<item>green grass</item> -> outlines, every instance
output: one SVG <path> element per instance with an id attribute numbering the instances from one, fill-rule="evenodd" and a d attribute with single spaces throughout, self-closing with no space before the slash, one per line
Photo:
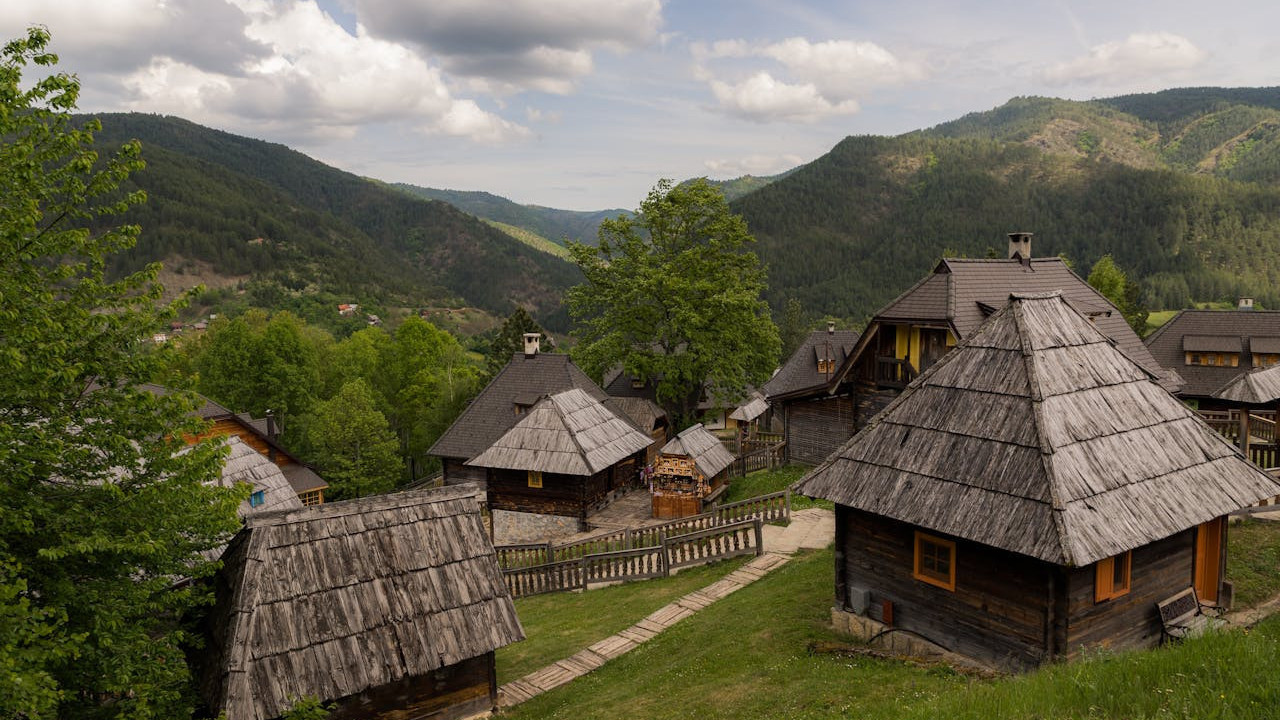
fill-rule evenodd
<path id="1" fill-rule="evenodd" d="M 828 629 L 833 553 L 829 550 L 799 556 L 768 576 L 692 616 L 632 652 L 567 685 L 507 711 L 510 718 L 630 719 L 635 718 L 882 718 L 889 719 L 966 718 L 1056 719 L 1070 718 L 1274 718 L 1280 690 L 1273 668 L 1280 666 L 1280 619 L 1268 621 L 1247 632 L 1233 631 L 1150 651 L 1096 654 L 1082 661 L 1052 666 L 1038 672 L 993 680 L 977 680 L 943 668 L 923 669 L 893 661 L 808 653 L 811 641 L 841 640 Z M 582 621 L 583 615 L 566 610 L 564 615 Z"/>
<path id="2" fill-rule="evenodd" d="M 711 584 L 744 564 L 748 560 L 740 558 L 682 570 L 672 577 L 635 582 L 576 593 L 553 593 L 515 600 L 517 613 L 526 632 L 527 639 L 497 651 L 498 683 L 508 682 L 577 652 L 632 625 L 654 611 L 688 593 Z"/>
<path id="3" fill-rule="evenodd" d="M 1227 577 L 1234 583 L 1234 605 L 1236 609 L 1249 608 L 1280 593 L 1280 523 L 1265 520 L 1247 519 L 1242 523 L 1230 525 L 1227 531 L 1228 545 Z"/>
<path id="4" fill-rule="evenodd" d="M 811 467 L 798 465 L 791 465 L 780 468 L 753 472 L 742 478 L 734 478 L 722 503 L 730 503 L 784 490 L 803 476 Z M 812 500 L 806 497 L 794 494 L 791 498 L 792 509 L 797 510 L 812 507 L 832 509 L 833 503 L 823 500 Z"/>
<path id="5" fill-rule="evenodd" d="M 484 222 L 498 229 L 513 238 L 537 250 L 568 260 L 570 256 L 568 249 L 564 246 L 526 229 L 492 220 L 485 219 Z"/>

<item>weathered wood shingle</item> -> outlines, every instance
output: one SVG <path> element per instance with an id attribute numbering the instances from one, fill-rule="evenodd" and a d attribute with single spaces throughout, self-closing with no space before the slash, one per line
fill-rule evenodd
<path id="1" fill-rule="evenodd" d="M 291 699 L 310 696 L 335 700 L 477 657 L 524 637 L 480 517 L 472 485 L 444 489 L 412 491 L 255 516 L 231 544 L 218 577 L 217 600 L 210 622 L 210 641 L 201 676 L 202 690 L 213 710 L 239 720 L 268 720 L 289 709 Z"/>
<path id="2" fill-rule="evenodd" d="M 466 464 L 479 467 L 529 470 L 570 475 L 592 475 L 648 447 L 653 440 L 583 390 L 570 389 L 542 399 L 518 420 L 513 427 Z"/>
<path id="3" fill-rule="evenodd" d="M 659 451 L 664 455 L 676 455 L 691 458 L 704 477 L 713 478 L 734 462 L 734 457 L 712 433 L 711 433 L 700 423 L 692 426 L 681 432 Z"/>
<path id="4" fill-rule="evenodd" d="M 1155 376 L 1134 362 L 1058 293 L 1019 295 L 925 373 L 842 448 L 795 486 L 805 494 L 1061 565 L 1082 566 L 1158 540 L 1280 492 L 1279 482 L 1243 459 L 1235 449 L 1155 381 Z"/>

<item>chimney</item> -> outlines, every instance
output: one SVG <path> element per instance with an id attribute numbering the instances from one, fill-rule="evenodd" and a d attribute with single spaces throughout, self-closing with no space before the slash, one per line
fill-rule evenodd
<path id="1" fill-rule="evenodd" d="M 835 321 L 830 319 L 827 323 L 827 331 L 829 335 L 833 335 L 835 330 Z"/>
<path id="2" fill-rule="evenodd" d="M 1245 311 L 1252 310 L 1254 309 L 1254 299 L 1250 297 L 1239 297 L 1238 302 L 1237 309 Z"/>
<path id="3" fill-rule="evenodd" d="M 267 410 L 265 417 L 266 421 L 266 433 L 268 437 L 273 440 L 277 438 L 278 434 L 276 425 L 274 412 L 271 410 Z"/>
<path id="4" fill-rule="evenodd" d="M 538 354 L 540 347 L 540 333 L 523 333 L 524 351 L 525 358 L 533 357 Z"/>
<path id="5" fill-rule="evenodd" d="M 1028 265 L 1031 258 L 1031 240 L 1033 233 L 1029 232 L 1012 232 L 1007 234 L 1009 239 L 1008 254 L 1008 258 L 1012 259 L 1016 256 L 1022 260 L 1024 265 Z"/>

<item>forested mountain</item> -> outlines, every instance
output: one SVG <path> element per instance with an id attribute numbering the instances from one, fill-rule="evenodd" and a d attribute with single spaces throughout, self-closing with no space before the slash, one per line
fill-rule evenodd
<path id="1" fill-rule="evenodd" d="M 772 176 L 763 176 L 745 175 L 726 180 L 707 180 L 710 184 L 721 189 L 727 201 L 732 201 L 787 176 L 796 170 L 792 169 Z"/>
<path id="2" fill-rule="evenodd" d="M 253 303 L 267 308 L 292 307 L 307 297 L 338 297 L 346 301 L 413 307 L 433 303 L 472 305 L 504 317 L 517 303 L 529 308 L 550 328 L 563 330 L 568 322 L 560 308 L 560 294 L 580 277 L 575 266 L 533 249 L 446 203 L 415 198 L 385 186 L 330 167 L 283 146 L 216 131 L 177 118 L 137 114 L 99 115 L 103 125 L 96 144 L 102 153 L 133 137 L 141 140 L 148 169 L 131 177 L 130 186 L 146 189 L 150 200 L 123 218 L 144 227 L 139 245 L 119 258 L 117 271 L 153 260 L 205 263 L 222 276 L 244 276 Z"/>
<path id="3" fill-rule="evenodd" d="M 1005 231 L 1035 231 L 1034 254 L 1069 256 L 1082 274 L 1105 253 L 1145 286 L 1144 302 L 1152 308 L 1179 308 L 1193 300 L 1226 299 L 1249 293 L 1271 308 L 1280 304 L 1280 88 L 1238 90 L 1194 89 L 1085 102 L 1020 97 L 994 110 L 897 137 L 849 137 L 823 157 L 733 202 L 759 240 L 758 252 L 770 267 L 770 303 L 778 310 L 788 298 L 797 298 L 808 313 L 862 319 L 927 273 L 943 254 L 977 256 L 1005 252 Z"/>
<path id="4" fill-rule="evenodd" d="M 596 244 L 599 225 L 602 221 L 629 212 L 621 209 L 593 211 L 569 211 L 534 205 L 522 205 L 500 196 L 485 192 L 448 190 L 421 187 L 397 182 L 392 186 L 414 195 L 442 201 L 474 216 L 528 230 L 550 241 L 563 245 L 566 239 L 592 245 Z"/>

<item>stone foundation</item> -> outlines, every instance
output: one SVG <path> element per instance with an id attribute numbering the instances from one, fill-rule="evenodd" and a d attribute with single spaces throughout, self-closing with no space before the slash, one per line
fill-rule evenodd
<path id="1" fill-rule="evenodd" d="M 888 626 L 876 620 L 847 611 L 839 607 L 831 607 L 832 625 L 837 632 L 865 642 L 878 649 L 902 656 L 934 658 L 959 666 L 973 667 L 988 670 L 987 666 L 971 658 L 951 652 L 916 634 Z"/>
<path id="2" fill-rule="evenodd" d="M 558 539 L 573 535 L 584 530 L 579 517 L 552 515 L 501 510 L 492 510 L 493 540 L 495 545 L 554 542 Z"/>

